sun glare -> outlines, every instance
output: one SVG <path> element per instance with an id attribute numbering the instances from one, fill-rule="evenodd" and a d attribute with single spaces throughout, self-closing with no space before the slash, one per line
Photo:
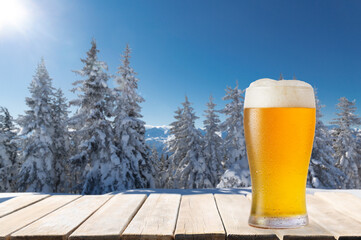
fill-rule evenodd
<path id="1" fill-rule="evenodd" d="M 7 26 L 12 27 L 21 27 L 25 20 L 26 14 L 26 10 L 19 0 L 0 0 L 0 30 L 5 27 Z"/>

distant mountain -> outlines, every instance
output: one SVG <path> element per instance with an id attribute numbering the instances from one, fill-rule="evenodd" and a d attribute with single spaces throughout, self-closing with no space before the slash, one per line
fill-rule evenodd
<path id="1" fill-rule="evenodd" d="M 163 153 L 165 148 L 166 144 L 170 137 L 169 130 L 170 130 L 170 126 L 165 125 L 161 126 L 157 126 L 145 125 L 146 130 L 145 134 L 146 142 L 150 147 L 155 147 L 159 153 Z M 204 130 L 199 128 L 199 130 L 204 136 L 205 132 Z"/>
<path id="2" fill-rule="evenodd" d="M 160 153 L 164 152 L 164 148 L 169 137 L 170 136 L 169 133 L 170 126 L 165 126 L 167 125 L 161 126 L 157 126 L 145 125 L 146 130 L 145 134 L 146 142 L 150 147 L 155 147 L 159 153 Z"/>

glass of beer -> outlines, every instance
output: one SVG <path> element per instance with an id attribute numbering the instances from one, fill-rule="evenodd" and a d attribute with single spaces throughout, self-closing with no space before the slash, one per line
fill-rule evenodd
<path id="1" fill-rule="evenodd" d="M 244 108 L 244 124 L 246 144 L 252 184 L 252 206 L 249 221 L 250 226 L 266 228 L 292 228 L 307 225 L 308 221 L 305 196 L 308 168 L 311 155 L 316 121 L 315 98 L 312 86 L 305 82 L 294 80 L 283 80 L 261 79 L 251 83 L 246 90 Z"/>

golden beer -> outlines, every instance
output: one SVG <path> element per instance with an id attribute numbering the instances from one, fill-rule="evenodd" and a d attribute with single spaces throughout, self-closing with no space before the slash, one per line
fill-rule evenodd
<path id="1" fill-rule="evenodd" d="M 308 221 L 306 208 L 305 195 L 308 167 L 312 149 L 315 128 L 316 112 L 314 105 L 309 103 L 314 103 L 314 98 L 307 102 L 299 100 L 306 107 L 300 107 L 299 103 L 294 104 L 286 99 L 279 98 L 283 91 L 297 91 L 297 87 L 288 86 L 276 91 L 277 95 L 267 94 L 262 97 L 277 98 L 277 102 L 270 99 L 265 98 L 265 104 L 259 104 L 255 107 L 248 101 L 247 105 L 244 109 L 244 123 L 246 144 L 252 182 L 252 204 L 251 213 L 249 221 L 250 225 L 269 228 L 286 228 L 306 225 Z M 286 97 L 298 97 L 291 94 L 285 94 Z M 277 86 L 270 87 L 269 91 L 273 91 L 272 88 L 283 88 Z M 302 88 L 301 93 L 306 90 Z M 291 106 L 296 104 L 296 108 Z"/>

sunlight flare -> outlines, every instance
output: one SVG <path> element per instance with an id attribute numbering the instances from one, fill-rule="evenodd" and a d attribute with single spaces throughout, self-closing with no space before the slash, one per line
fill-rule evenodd
<path id="1" fill-rule="evenodd" d="M 26 9 L 24 5 L 18 0 L 0 0 L 0 30 L 6 26 L 15 27 L 19 28 L 20 27 L 21 27 L 24 22 L 26 18 Z"/>

